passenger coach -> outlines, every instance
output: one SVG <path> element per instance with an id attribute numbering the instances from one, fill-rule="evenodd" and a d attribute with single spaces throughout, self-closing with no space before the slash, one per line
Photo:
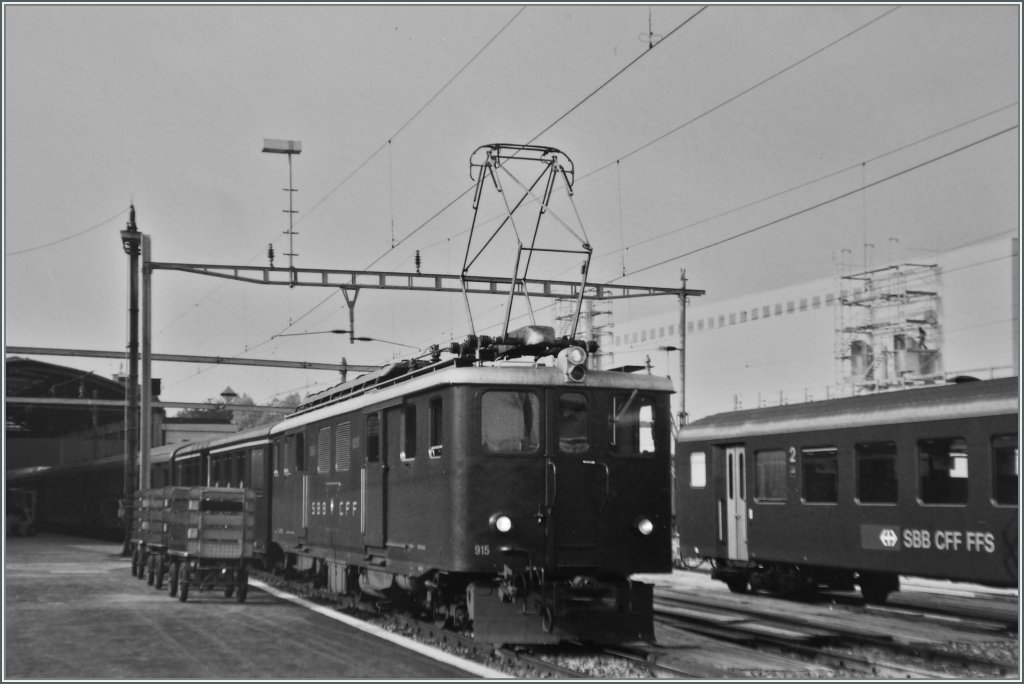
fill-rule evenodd
<path id="1" fill-rule="evenodd" d="M 866 600 L 880 602 L 899 587 L 899 574 L 1012 587 L 1018 586 L 1018 501 L 1019 493 L 1018 378 L 1010 378 L 913 389 L 841 399 L 720 414 L 696 421 L 680 432 L 677 451 L 677 522 L 682 556 L 711 560 L 714 576 L 739 593 L 755 588 L 794 594 L 822 587 L 849 589 L 858 584 Z"/>

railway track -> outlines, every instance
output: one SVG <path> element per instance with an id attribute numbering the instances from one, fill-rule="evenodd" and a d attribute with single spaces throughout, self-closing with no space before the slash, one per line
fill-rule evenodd
<path id="1" fill-rule="evenodd" d="M 884 609 L 847 600 L 801 603 L 760 595 L 704 594 L 658 587 L 655 600 L 657 643 L 602 649 L 569 643 L 553 647 L 514 648 L 475 641 L 471 634 L 457 633 L 426 620 L 389 610 L 387 605 L 342 600 L 303 581 L 286 580 L 268 573 L 258 573 L 260 578 L 282 589 L 331 606 L 390 630 L 508 673 L 517 678 L 586 678 L 619 679 L 661 677 L 713 679 L 724 678 L 943 678 L 1014 677 L 1019 669 L 1019 638 L 1006 629 L 1005 621 L 934 614 L 922 617 L 922 610 Z"/>
<path id="2" fill-rule="evenodd" d="M 875 610 L 826 603 L 806 604 L 760 596 L 734 597 L 722 594 L 711 597 L 660 591 L 655 610 L 663 628 L 660 634 L 696 634 L 724 647 L 718 663 L 734 677 L 750 670 L 734 654 L 737 648 L 796 657 L 798 662 L 789 666 L 799 674 L 807 666 L 821 666 L 841 675 L 884 677 L 921 677 L 982 676 L 1009 677 L 1019 670 L 1019 641 L 1008 634 L 1003 624 L 969 620 L 923 620 L 919 614 L 881 613 Z"/>

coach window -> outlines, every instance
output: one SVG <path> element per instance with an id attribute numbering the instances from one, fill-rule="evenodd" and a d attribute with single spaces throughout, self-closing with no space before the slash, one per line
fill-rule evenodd
<path id="1" fill-rule="evenodd" d="M 952 504 L 961 505 L 967 503 L 968 457 L 965 440 L 959 437 L 918 440 L 920 489 L 919 493 L 921 502 L 925 504 Z"/>
<path id="2" fill-rule="evenodd" d="M 838 471 L 838 454 L 837 449 L 831 447 L 803 449 L 801 453 L 803 481 L 803 499 L 805 503 L 838 503 L 837 487 Z"/>
<path id="3" fill-rule="evenodd" d="M 998 505 L 1009 505 L 1014 506 L 1018 504 L 1019 470 L 1019 449 L 1018 434 L 994 436 L 992 440 L 993 472 L 993 500 Z"/>
<path id="4" fill-rule="evenodd" d="M 540 401 L 535 393 L 523 391 L 486 391 L 481 398 L 481 435 L 482 447 L 485 453 L 532 453 L 538 449 L 540 430 Z"/>
<path id="5" fill-rule="evenodd" d="M 365 421 L 366 447 L 366 462 L 373 463 L 379 462 L 380 458 L 381 430 L 380 432 L 380 417 L 378 413 L 371 413 L 366 416 Z"/>
<path id="6" fill-rule="evenodd" d="M 781 503 L 786 501 L 787 497 L 786 491 L 787 473 L 786 456 L 784 450 L 767 450 L 755 452 L 754 457 L 755 485 L 755 500 L 760 503 Z"/>
<path id="7" fill-rule="evenodd" d="M 860 503 L 871 504 L 896 504 L 898 499 L 898 491 L 896 471 L 896 463 L 897 451 L 895 443 L 891 442 L 856 443 L 855 451 L 857 482 L 857 499 Z"/>
<path id="8" fill-rule="evenodd" d="M 305 445 L 304 433 L 300 432 L 294 435 L 294 445 L 293 454 L 295 461 L 295 471 L 298 473 L 302 473 L 306 472 Z"/>
<path id="9" fill-rule="evenodd" d="M 292 460 L 293 458 L 294 446 L 290 437 L 282 439 L 282 448 L 280 451 L 280 469 L 282 476 L 287 477 L 291 475 L 292 471 Z"/>
<path id="10" fill-rule="evenodd" d="M 317 455 L 317 470 L 318 474 L 326 474 L 330 472 L 331 460 L 331 428 L 328 426 L 320 429 L 318 434 Z"/>
<path id="11" fill-rule="evenodd" d="M 264 474 L 265 452 L 264 448 L 253 448 L 250 457 L 249 462 L 251 471 L 249 476 L 250 478 L 250 486 L 257 491 L 261 491 L 265 488 Z"/>
<path id="12" fill-rule="evenodd" d="M 443 404 L 441 398 L 433 398 L 430 402 L 430 436 L 428 453 L 430 458 L 435 459 L 440 458 L 443 454 Z"/>
<path id="13" fill-rule="evenodd" d="M 571 392 L 560 394 L 558 408 L 558 447 L 560 452 L 567 454 L 574 454 L 585 453 L 589 451 L 587 397 L 580 393 Z"/>
<path id="14" fill-rule="evenodd" d="M 706 453 L 702 451 L 698 452 L 691 452 L 690 457 L 690 486 L 692 489 L 705 488 L 707 480 L 706 463 Z"/>

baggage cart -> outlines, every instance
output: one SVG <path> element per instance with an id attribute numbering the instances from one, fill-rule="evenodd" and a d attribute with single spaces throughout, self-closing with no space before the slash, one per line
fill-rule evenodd
<path id="1" fill-rule="evenodd" d="M 234 597 L 240 603 L 245 601 L 248 589 L 248 569 L 254 553 L 255 523 L 255 493 L 252 489 L 216 487 L 179 488 L 169 500 L 169 511 L 167 556 L 170 564 L 169 585 L 170 595 L 178 597 L 180 601 L 187 601 L 191 590 L 206 590 L 220 588 L 226 598 Z"/>

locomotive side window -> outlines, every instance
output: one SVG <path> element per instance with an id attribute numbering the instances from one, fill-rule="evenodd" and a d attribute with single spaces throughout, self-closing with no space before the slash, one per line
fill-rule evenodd
<path id="1" fill-rule="evenodd" d="M 402 407 L 397 407 L 385 411 L 384 416 L 385 435 L 384 440 L 385 463 L 392 464 L 398 463 L 403 456 L 404 451 L 402 442 L 404 432 L 403 421 L 404 413 Z"/>
<path id="2" fill-rule="evenodd" d="M 335 459 L 335 471 L 340 472 L 349 471 L 351 462 L 351 426 L 349 422 L 339 423 L 336 430 Z"/>
<path id="3" fill-rule="evenodd" d="M 610 424 L 611 440 L 609 447 L 611 452 L 620 456 L 634 456 L 642 454 L 653 454 L 655 450 L 655 441 L 654 436 L 655 426 L 653 400 L 635 391 L 628 395 L 617 395 L 612 398 L 609 420 Z"/>
<path id="4" fill-rule="evenodd" d="M 365 421 L 366 449 L 366 461 L 370 463 L 380 462 L 380 445 L 381 441 L 380 430 L 380 418 L 378 413 L 371 413 L 366 416 Z"/>
<path id="5" fill-rule="evenodd" d="M 785 502 L 787 498 L 786 487 L 786 477 L 787 467 L 785 450 L 766 450 L 754 452 L 755 488 L 755 500 L 760 503 L 774 502 L 779 503 Z"/>
<path id="6" fill-rule="evenodd" d="M 430 436 L 428 453 L 430 457 L 434 459 L 439 458 L 443 455 L 443 404 L 441 398 L 433 398 L 430 402 Z"/>
<path id="7" fill-rule="evenodd" d="M 1001 505 L 1015 506 L 1018 502 L 1019 490 L 1019 449 L 1018 434 L 999 435 L 992 438 L 993 475 L 993 499 L 996 504 Z"/>
<path id="8" fill-rule="evenodd" d="M 589 452 L 587 400 L 586 396 L 580 393 L 562 393 L 559 398 L 559 416 L 557 428 L 558 434 L 558 448 L 562 453 L 571 454 L 584 453 Z"/>
<path id="9" fill-rule="evenodd" d="M 803 500 L 807 503 L 838 503 L 838 452 L 835 447 L 803 449 L 801 453 L 803 483 Z"/>
<path id="10" fill-rule="evenodd" d="M 320 474 L 326 474 L 330 472 L 331 460 L 331 429 L 329 426 L 321 428 L 318 434 L 317 455 L 317 472 Z"/>
<path id="11" fill-rule="evenodd" d="M 691 452 L 690 457 L 690 488 L 702 488 L 706 487 L 707 479 L 706 453 L 702 451 L 698 452 Z"/>
<path id="12" fill-rule="evenodd" d="M 410 461 L 416 458 L 417 411 L 415 405 L 409 404 L 404 408 L 404 448 L 400 454 L 401 461 Z"/>
<path id="13" fill-rule="evenodd" d="M 918 440 L 920 489 L 919 493 L 921 502 L 927 504 L 967 504 L 968 462 L 966 444 L 963 438 L 937 438 Z"/>
<path id="14" fill-rule="evenodd" d="M 481 430 L 482 446 L 485 453 L 532 453 L 538 449 L 540 429 L 540 402 L 538 396 L 532 392 L 516 391 L 487 391 L 481 396 Z"/>
<path id="15" fill-rule="evenodd" d="M 896 504 L 898 499 L 898 491 L 896 471 L 897 448 L 894 442 L 856 443 L 855 450 L 857 485 L 857 500 L 861 503 L 884 504 Z"/>

